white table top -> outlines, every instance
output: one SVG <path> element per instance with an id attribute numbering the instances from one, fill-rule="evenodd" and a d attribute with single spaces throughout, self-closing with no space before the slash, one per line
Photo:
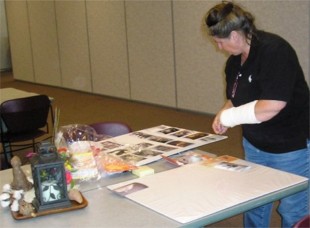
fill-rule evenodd
<path id="1" fill-rule="evenodd" d="M 21 98 L 34 96 L 38 95 L 38 94 L 21 90 L 20 90 L 13 88 L 1 88 L 0 91 L 0 103 L 2 103 L 8 100 Z"/>
<path id="2" fill-rule="evenodd" d="M 253 208 L 279 199 L 302 190 L 306 188 L 308 182 L 306 178 L 302 181 L 296 181 L 293 177 L 292 185 L 280 188 L 276 186 L 275 191 L 264 195 L 243 203 L 234 203 L 234 206 L 203 217 L 192 222 L 184 224 L 175 221 L 148 208 L 143 206 L 136 202 L 120 196 L 109 190 L 107 186 L 138 178 L 129 172 L 110 177 L 102 178 L 100 181 L 81 190 L 88 203 L 87 207 L 79 210 L 39 217 L 33 219 L 19 220 L 14 220 L 8 208 L 0 208 L 0 227 L 14 227 L 18 225 L 25 227 L 103 227 L 179 227 L 183 226 L 194 227 L 199 227 L 216 222 L 241 213 L 245 211 Z M 155 162 L 148 165 L 155 169 L 155 173 L 157 173 L 174 168 L 174 166 L 163 160 Z M 0 187 L 12 180 L 12 170 L 5 170 L 0 172 Z M 290 174 L 284 175 L 280 174 L 283 181 L 292 177 Z M 237 174 L 232 184 L 239 185 L 238 176 Z M 29 170 L 29 166 L 23 167 L 26 171 L 27 175 L 31 175 Z M 247 176 L 253 182 L 253 176 L 250 171 Z M 221 178 L 225 181 L 225 175 Z M 240 181 L 244 180 L 244 176 Z"/>

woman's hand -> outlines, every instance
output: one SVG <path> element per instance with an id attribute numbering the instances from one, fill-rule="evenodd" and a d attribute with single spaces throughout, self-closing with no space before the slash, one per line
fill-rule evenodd
<path id="1" fill-rule="evenodd" d="M 221 112 L 219 112 L 214 119 L 212 126 L 213 130 L 216 134 L 224 134 L 227 130 L 228 128 L 222 125 L 220 121 L 220 118 Z"/>
<path id="2" fill-rule="evenodd" d="M 221 124 L 220 119 L 221 114 L 223 110 L 233 107 L 232 103 L 229 99 L 224 105 L 222 109 L 218 112 L 214 119 L 213 123 L 212 124 L 213 131 L 217 134 L 224 134 L 227 130 L 228 128 Z"/>

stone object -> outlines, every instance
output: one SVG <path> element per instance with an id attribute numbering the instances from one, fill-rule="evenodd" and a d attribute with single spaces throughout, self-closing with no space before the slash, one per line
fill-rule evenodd
<path id="1" fill-rule="evenodd" d="M 73 200 L 79 203 L 80 205 L 83 201 L 83 198 L 79 190 L 75 189 L 71 189 L 68 193 L 68 196 L 70 200 Z"/>
<path id="2" fill-rule="evenodd" d="M 31 189 L 33 185 L 32 184 L 27 178 L 25 174 L 21 168 L 21 161 L 19 157 L 18 156 L 14 156 L 11 160 L 12 169 L 13 173 L 13 181 L 11 185 L 11 188 L 14 190 L 21 190 L 27 191 Z"/>

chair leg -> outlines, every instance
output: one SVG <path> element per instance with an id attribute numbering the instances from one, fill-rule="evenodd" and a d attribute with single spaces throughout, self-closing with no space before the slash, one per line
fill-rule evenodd
<path id="1" fill-rule="evenodd" d="M 36 140 L 32 139 L 32 147 L 34 154 L 35 152 L 35 141 Z"/>
<path id="2" fill-rule="evenodd" d="M 3 142 L 2 144 L 4 157 L 4 161 L 5 163 L 3 165 L 3 169 L 11 168 L 10 160 L 11 156 L 8 155 L 11 155 L 11 147 L 10 143 L 7 143 Z M 7 149 L 7 145 L 8 145 L 10 149 L 8 152 Z"/>

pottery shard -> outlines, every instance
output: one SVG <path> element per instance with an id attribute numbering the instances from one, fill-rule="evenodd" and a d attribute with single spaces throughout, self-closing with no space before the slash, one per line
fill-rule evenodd
<path id="1" fill-rule="evenodd" d="M 71 189 L 68 193 L 68 196 L 70 200 L 73 200 L 79 203 L 80 205 L 83 201 L 83 198 L 79 190 L 75 189 Z"/>

